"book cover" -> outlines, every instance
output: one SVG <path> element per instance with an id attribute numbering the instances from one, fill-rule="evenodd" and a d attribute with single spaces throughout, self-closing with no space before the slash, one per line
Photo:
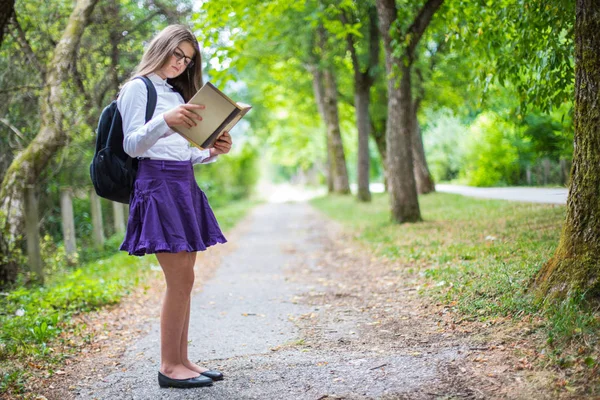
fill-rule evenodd
<path id="1" fill-rule="evenodd" d="M 243 103 L 236 103 L 208 81 L 190 100 L 188 103 L 205 105 L 205 109 L 196 111 L 193 111 L 202 117 L 202 121 L 198 121 L 198 125 L 190 128 L 178 126 L 172 129 L 188 140 L 191 144 L 201 149 L 211 148 L 222 133 L 226 131 L 230 131 L 252 107 Z"/>

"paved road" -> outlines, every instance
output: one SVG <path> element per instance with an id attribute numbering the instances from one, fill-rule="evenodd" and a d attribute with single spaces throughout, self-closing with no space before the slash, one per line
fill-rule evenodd
<path id="1" fill-rule="evenodd" d="M 468 186 L 449 184 L 436 184 L 436 190 L 440 192 L 459 194 L 473 197 L 493 199 L 500 199 L 512 201 L 558 204 L 566 204 L 568 193 L 568 189 L 564 188 L 544 188 L 522 187 L 504 187 L 482 188 Z M 384 191 L 383 185 L 379 183 L 371 183 L 370 188 L 372 193 L 380 193 Z M 351 185 L 351 189 L 356 192 L 356 185 Z"/>
<path id="2" fill-rule="evenodd" d="M 452 193 L 481 198 L 500 199 L 515 201 L 560 204 L 566 204 L 568 189 L 564 188 L 541 188 L 519 187 L 487 188 L 479 188 L 467 186 L 440 184 L 436 184 L 436 190 L 440 192 Z"/>
<path id="3" fill-rule="evenodd" d="M 436 184 L 436 190 L 442 192 L 459 194 L 473 197 L 514 201 L 556 204 L 566 204 L 568 193 L 568 189 L 564 188 L 544 188 L 522 187 L 505 187 L 483 188 L 459 185 L 441 184 Z M 263 193 L 265 199 L 269 201 L 278 203 L 282 202 L 307 200 L 312 198 L 326 195 L 326 187 L 309 189 L 302 186 L 289 185 L 287 184 L 277 186 L 265 184 L 258 192 Z M 371 183 L 370 187 L 371 193 L 381 193 L 385 190 L 382 183 Z M 357 189 L 357 184 L 351 184 L 351 189 L 355 194 Z"/>

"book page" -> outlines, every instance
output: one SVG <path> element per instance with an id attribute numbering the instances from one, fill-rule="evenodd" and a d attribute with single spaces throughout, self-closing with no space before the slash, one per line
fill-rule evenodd
<path id="1" fill-rule="evenodd" d="M 230 115 L 237 107 L 215 90 L 213 86 L 206 84 L 192 97 L 188 103 L 197 104 L 201 104 L 205 106 L 205 110 L 198 110 L 196 113 L 202 117 L 202 121 L 199 121 L 197 126 L 192 128 L 178 127 L 173 129 L 199 145 L 203 144 Z"/>

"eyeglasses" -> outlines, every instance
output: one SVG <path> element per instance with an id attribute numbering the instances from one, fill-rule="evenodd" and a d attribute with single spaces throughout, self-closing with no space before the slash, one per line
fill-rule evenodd
<path id="1" fill-rule="evenodd" d="M 177 48 L 176 48 L 172 54 L 176 57 L 177 61 L 184 60 L 184 64 L 186 68 L 191 68 L 194 64 L 194 60 L 193 60 L 185 55 L 181 49 Z"/>

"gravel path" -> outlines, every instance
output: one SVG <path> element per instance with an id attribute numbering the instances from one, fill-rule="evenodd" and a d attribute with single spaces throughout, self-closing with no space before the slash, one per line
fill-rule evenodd
<path id="1" fill-rule="evenodd" d="M 192 359 L 210 368 L 220 369 L 227 377 L 210 388 L 180 390 L 159 388 L 156 379 L 159 363 L 159 340 L 158 321 L 154 322 L 150 332 L 126 351 L 117 370 L 91 385 L 79 386 L 77 398 L 88 399 L 295 399 L 364 399 L 369 398 L 402 399 L 435 398 L 431 391 L 443 391 L 447 395 L 455 394 L 461 398 L 475 398 L 462 388 L 451 384 L 449 366 L 463 357 L 460 344 L 455 343 L 423 349 L 407 346 L 392 351 L 379 348 L 348 347 L 348 336 L 355 341 L 360 334 L 350 331 L 354 325 L 348 310 L 331 310 L 330 305 L 300 300 L 315 293 L 325 293 L 327 284 L 319 275 L 319 255 L 325 244 L 325 223 L 320 215 L 305 203 L 261 204 L 249 217 L 248 228 L 240 237 L 235 249 L 225 257 L 215 275 L 193 299 L 190 330 L 190 354 Z M 306 346 L 306 325 L 302 320 L 319 321 L 319 330 L 322 334 L 317 346 Z"/>

